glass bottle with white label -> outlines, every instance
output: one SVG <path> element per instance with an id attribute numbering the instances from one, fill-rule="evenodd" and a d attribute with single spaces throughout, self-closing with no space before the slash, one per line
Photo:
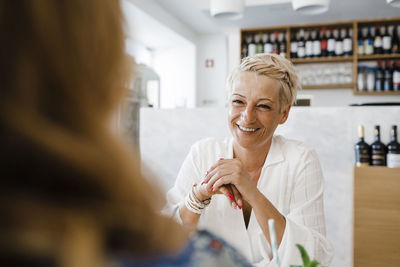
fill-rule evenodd
<path id="1" fill-rule="evenodd" d="M 391 142 L 387 145 L 388 150 L 387 159 L 387 167 L 392 168 L 400 168 L 400 145 L 397 140 L 397 126 L 393 124 L 391 131 Z"/>

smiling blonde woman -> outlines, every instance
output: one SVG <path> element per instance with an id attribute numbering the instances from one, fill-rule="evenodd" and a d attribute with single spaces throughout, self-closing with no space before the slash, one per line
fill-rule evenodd
<path id="1" fill-rule="evenodd" d="M 296 72 L 289 61 L 278 55 L 264 54 L 245 58 L 239 66 L 233 70 L 228 79 L 227 89 L 229 93 L 228 114 L 228 123 L 232 137 L 223 141 L 211 138 L 199 141 L 193 145 L 181 168 L 174 186 L 168 193 L 168 205 L 166 209 L 178 221 L 185 224 L 207 229 L 221 236 L 236 247 L 256 266 L 273 266 L 271 245 L 267 221 L 274 218 L 278 245 L 278 254 L 283 266 L 302 263 L 295 244 L 302 244 L 313 258 L 317 259 L 323 266 L 329 266 L 333 253 L 332 248 L 325 236 L 325 223 L 323 203 L 323 175 L 316 152 L 304 143 L 274 135 L 276 128 L 286 122 L 300 86 Z"/>

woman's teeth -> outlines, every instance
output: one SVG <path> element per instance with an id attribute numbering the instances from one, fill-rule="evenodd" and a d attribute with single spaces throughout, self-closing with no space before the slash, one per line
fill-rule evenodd
<path id="1" fill-rule="evenodd" d="M 247 132 L 253 132 L 257 129 L 255 128 L 246 128 L 239 125 L 238 124 L 239 129 L 240 129 Z"/>

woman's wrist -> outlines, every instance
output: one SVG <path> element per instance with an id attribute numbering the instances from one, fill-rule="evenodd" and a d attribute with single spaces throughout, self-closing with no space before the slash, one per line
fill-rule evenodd
<path id="1" fill-rule="evenodd" d="M 194 189 L 194 193 L 198 200 L 200 200 L 202 202 L 208 199 L 210 199 L 210 196 L 208 194 L 204 194 L 200 187 L 202 186 L 198 184 L 196 185 L 195 185 L 193 189 Z"/>
<path id="2" fill-rule="evenodd" d="M 198 193 L 197 186 L 198 185 L 194 184 L 185 199 L 185 204 L 186 208 L 192 212 L 200 215 L 206 207 L 210 204 L 211 198 L 211 197 L 205 199 L 201 199 Z"/>

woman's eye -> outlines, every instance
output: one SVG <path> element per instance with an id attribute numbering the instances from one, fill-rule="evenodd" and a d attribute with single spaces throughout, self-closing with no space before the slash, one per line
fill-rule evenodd
<path id="1" fill-rule="evenodd" d="M 232 103 L 237 104 L 243 104 L 243 101 L 236 99 L 232 101 Z"/>
<path id="2" fill-rule="evenodd" d="M 263 104 L 258 105 L 259 108 L 267 110 L 270 110 L 272 108 L 270 106 Z"/>

